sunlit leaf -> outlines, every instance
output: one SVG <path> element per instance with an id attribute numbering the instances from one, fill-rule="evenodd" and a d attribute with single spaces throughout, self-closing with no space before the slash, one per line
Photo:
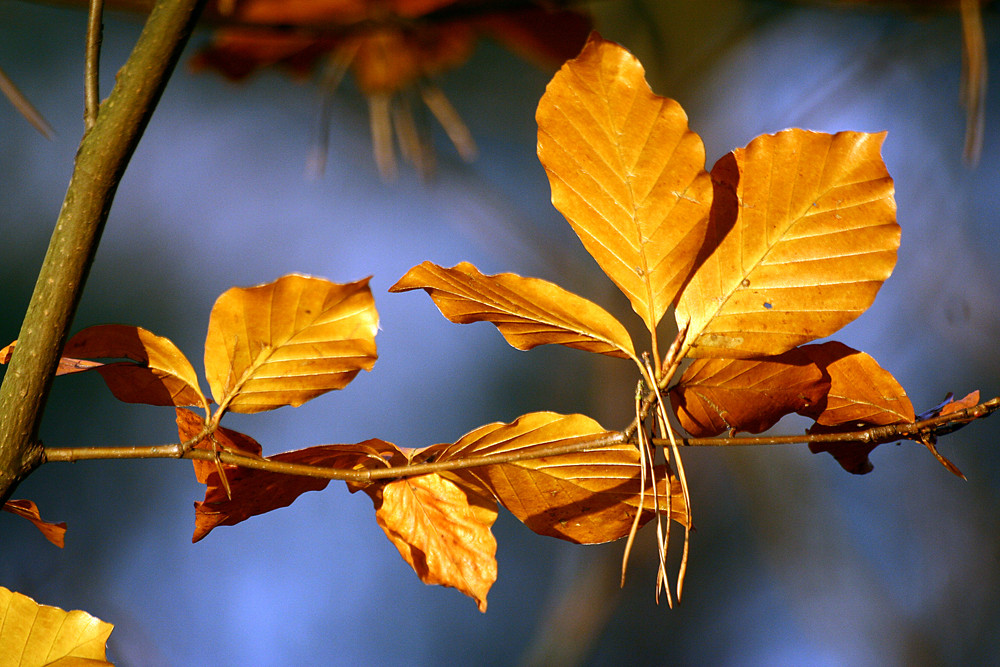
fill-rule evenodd
<path id="1" fill-rule="evenodd" d="M 596 446 L 591 450 L 482 466 L 465 472 L 482 481 L 506 508 L 535 532 L 578 543 L 596 543 L 615 540 L 628 534 L 639 506 L 639 451 L 630 444 Z M 436 454 L 440 461 L 490 454 L 526 453 L 539 446 L 562 443 L 582 437 L 602 435 L 608 432 L 587 416 L 540 412 L 527 414 L 508 424 L 495 423 L 478 428 Z M 658 469 L 658 506 L 665 511 L 669 507 L 668 497 L 672 496 L 672 514 L 675 520 L 687 522 L 679 486 L 667 493 L 663 470 Z M 643 522 L 653 517 L 654 498 L 651 484 L 645 491 Z"/>
<path id="2" fill-rule="evenodd" d="M 759 433 L 773 427 L 784 415 L 807 409 L 823 400 L 831 384 L 818 366 L 799 349 L 794 349 L 782 355 L 756 360 L 722 359 L 697 359 L 687 368 L 678 384 L 669 391 L 672 403 L 682 426 L 694 437 L 712 437 L 725 431 Z"/>
<path id="3" fill-rule="evenodd" d="M 712 183 L 705 169 L 705 153 L 701 139 L 688 128 L 687 117 L 677 102 L 653 94 L 645 80 L 642 64 L 623 48 L 594 34 L 578 57 L 566 63 L 549 84 L 537 110 L 539 156 L 550 181 L 553 203 L 563 214 L 604 271 L 627 296 L 651 331 L 674 300 L 696 260 L 703 242 L 712 199 Z"/>
<path id="4" fill-rule="evenodd" d="M 200 390 L 196 372 L 188 359 L 169 339 L 154 334 L 140 327 L 120 325 L 100 325 L 86 328 L 70 338 L 63 351 L 62 367 L 78 358 L 85 360 L 126 358 L 133 361 L 108 363 L 93 366 L 100 374 L 116 398 L 124 402 L 169 406 L 196 406 L 207 407 L 208 402 Z M 91 369 L 77 362 L 77 368 L 64 368 L 63 372 L 77 372 Z"/>
<path id="5" fill-rule="evenodd" d="M 427 474 L 371 485 L 365 489 L 375 504 L 377 521 L 403 557 L 425 583 L 454 587 L 474 599 L 481 611 L 486 612 L 486 596 L 497 576 L 496 541 L 490 529 L 498 514 L 496 501 L 479 486 L 435 474 Z"/>
<path id="6" fill-rule="evenodd" d="M 377 357 L 375 341 L 378 319 L 367 279 L 347 284 L 337 284 L 318 278 L 289 274 L 269 284 L 246 288 L 231 288 L 219 297 L 211 313 L 205 351 L 206 374 L 215 400 L 225 409 L 245 413 L 259 412 L 287 405 L 296 406 L 331 390 L 343 388 L 363 369 L 370 371 Z"/>
<path id="7" fill-rule="evenodd" d="M 0 665 L 32 667 L 47 665 L 68 665 L 98 667 L 114 667 L 107 661 L 106 644 L 114 626 L 82 611 L 65 611 L 56 607 L 39 604 L 29 597 L 0 586 Z"/>
<path id="8" fill-rule="evenodd" d="M 676 309 L 679 326 L 689 320 L 690 357 L 743 357 L 779 354 L 797 345 L 833 333 L 865 311 L 894 267 L 901 230 L 896 222 L 892 183 L 879 153 L 884 134 L 845 132 L 832 135 L 795 129 L 759 137 L 721 159 L 712 170 L 715 195 L 707 244 L 713 251 L 685 287 Z"/>
<path id="9" fill-rule="evenodd" d="M 50 542 L 60 548 L 64 548 L 67 527 L 65 522 L 49 522 L 42 519 L 36 504 L 29 500 L 9 500 L 2 506 L 3 510 L 24 518 L 33 523 L 43 535 Z"/>
<path id="10" fill-rule="evenodd" d="M 547 281 L 510 274 L 484 275 L 471 264 L 463 262 L 450 269 L 426 261 L 408 271 L 389 291 L 398 292 L 424 288 L 446 317 L 455 323 L 493 322 L 508 342 L 517 349 L 527 350 L 539 345 L 555 343 L 578 349 L 626 358 L 635 356 L 628 332 L 614 317 L 595 304 Z"/>

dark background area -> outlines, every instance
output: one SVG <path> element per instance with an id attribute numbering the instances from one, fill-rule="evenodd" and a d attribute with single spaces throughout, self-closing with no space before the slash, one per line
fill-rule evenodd
<path id="1" fill-rule="evenodd" d="M 37 501 L 45 518 L 69 522 L 66 549 L 53 548 L 24 520 L 0 515 L 0 584 L 48 604 L 87 611 L 116 625 L 108 654 L 118 665 L 537 664 L 891 665 L 986 664 L 1000 652 L 1000 558 L 998 424 L 989 419 L 945 438 L 941 448 L 970 478 L 962 483 L 915 443 L 877 448 L 871 475 L 855 477 L 804 447 L 683 451 L 696 521 L 684 601 L 672 611 L 653 602 L 655 552 L 651 527 L 643 531 L 625 590 L 616 588 L 623 544 L 581 547 L 534 535 L 506 513 L 497 523 L 499 574 L 485 615 L 455 590 L 423 586 L 375 524 L 370 500 L 338 484 L 191 545 L 192 502 L 203 497 L 186 461 L 50 463 L 37 471 L 14 494 Z M 612 429 L 628 423 L 635 377 L 627 363 L 565 349 L 512 350 L 488 325 L 461 327 L 445 321 L 424 294 L 385 293 L 406 270 L 425 259 L 449 266 L 466 259 L 487 273 L 509 271 L 553 280 L 635 323 L 630 310 L 549 201 L 548 181 L 535 155 L 534 109 L 551 75 L 484 41 L 468 64 L 438 80 L 480 144 L 479 161 L 463 164 L 437 127 L 438 169 L 430 182 L 405 169 L 392 185 L 381 182 L 371 155 L 366 101 L 348 81 L 336 95 L 328 170 L 315 180 L 304 175 L 322 97 L 318 87 L 269 70 L 240 85 L 179 67 L 124 178 L 73 330 L 100 323 L 137 324 L 175 341 L 198 367 L 213 299 L 230 286 L 264 283 L 291 271 L 347 282 L 370 275 L 381 319 L 378 363 L 348 386 L 299 408 L 225 419 L 225 425 L 248 432 L 269 452 L 377 437 L 410 447 L 453 441 L 482 423 L 510 420 L 527 411 L 584 412 Z M 708 164 L 761 134 L 792 127 L 888 132 L 883 155 L 894 178 L 903 236 L 898 266 L 869 311 L 834 337 L 873 356 L 902 383 L 919 412 L 939 402 L 947 391 L 999 394 L 996 212 L 1000 197 L 1000 94 L 988 92 L 982 159 L 974 168 L 962 162 L 965 115 L 957 102 L 962 58 L 959 15 L 774 2 L 635 2 L 595 3 L 597 29 L 637 53 L 656 92 L 678 99 L 706 144 Z M 69 178 L 82 124 L 84 11 L 0 0 L 0 65 L 56 128 L 55 140 L 42 139 L 5 101 L 0 101 L 0 345 L 14 339 Z M 167 443 L 176 439 L 172 410 L 118 404 L 96 376 L 59 378 L 41 432 L 46 443 L 58 446 Z M 142 27 L 136 17 L 111 15 L 106 19 L 103 95 Z M 1000 63 L 1000 17 L 990 8 L 984 17 L 990 56 Z M 784 421 L 778 429 L 793 433 L 804 424 Z M 208 36 L 198 32 L 184 61 Z"/>

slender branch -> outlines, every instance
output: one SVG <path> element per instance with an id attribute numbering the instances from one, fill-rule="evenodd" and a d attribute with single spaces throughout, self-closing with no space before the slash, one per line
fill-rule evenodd
<path id="1" fill-rule="evenodd" d="M 37 441 L 38 427 L 67 331 L 74 314 L 120 179 L 186 42 L 204 0 L 158 0 L 128 60 L 119 73 L 116 82 L 93 127 L 84 134 L 77 154 L 74 171 L 19 334 L 19 340 L 0 388 L 0 502 L 6 500 L 15 486 L 42 462 L 42 447 Z"/>
<path id="2" fill-rule="evenodd" d="M 90 130 L 96 122 L 100 102 L 99 95 L 99 68 L 102 37 L 103 0 L 90 0 L 86 38 L 85 61 L 85 77 L 84 94 L 85 110 L 84 114 L 85 124 L 85 130 Z"/>

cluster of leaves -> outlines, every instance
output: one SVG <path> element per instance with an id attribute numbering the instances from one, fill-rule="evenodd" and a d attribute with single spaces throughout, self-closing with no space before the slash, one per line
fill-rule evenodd
<path id="1" fill-rule="evenodd" d="M 704 148 L 677 102 L 651 93 L 639 62 L 625 49 L 594 34 L 580 55 L 558 71 L 538 106 L 538 154 L 550 180 L 553 200 L 602 269 L 624 293 L 650 333 L 648 352 L 638 353 L 624 325 L 597 304 L 544 280 L 510 274 L 485 275 L 466 262 L 447 269 L 426 261 L 407 272 L 389 291 L 426 290 L 446 318 L 456 323 L 489 322 L 518 350 L 551 343 L 629 360 L 638 368 L 635 420 L 624 432 L 609 431 L 587 416 L 537 412 L 475 429 L 454 442 L 410 450 L 382 440 L 315 446 L 265 457 L 253 437 L 220 426 L 226 412 L 251 413 L 300 404 L 345 385 L 376 362 L 377 314 L 367 280 L 341 284 L 294 274 L 261 286 L 229 289 L 210 312 L 204 359 L 210 396 L 203 392 L 191 363 L 171 341 L 134 326 L 104 325 L 84 329 L 66 343 L 59 373 L 97 371 L 120 401 L 175 407 L 180 441 L 174 455 L 192 458 L 206 497 L 196 504 L 195 542 L 213 530 L 289 504 L 300 495 L 339 479 L 372 497 L 377 523 L 424 582 L 452 586 L 473 598 L 482 611 L 497 571 L 492 527 L 500 503 L 536 533 L 584 544 L 631 537 L 644 522 L 657 518 L 661 563 L 658 583 L 672 600 L 664 564 L 671 520 L 691 528 L 689 495 L 669 410 L 691 436 L 764 432 L 788 413 L 813 418 L 812 434 L 848 432 L 847 444 L 813 447 L 830 451 L 853 473 L 869 470 L 868 453 L 879 441 L 849 435 L 861 429 L 917 422 L 904 389 L 869 356 L 837 342 L 806 344 L 836 331 L 864 311 L 894 267 L 899 238 L 891 180 L 879 155 L 883 135 L 843 132 L 834 135 L 796 130 L 761 136 L 728 154 L 706 172 Z M 673 307 L 678 333 L 664 355 L 656 331 Z M 935 415 L 973 407 L 979 394 L 936 408 Z M 937 455 L 931 431 L 919 431 L 918 438 Z M 664 462 L 653 465 L 656 445 L 664 445 Z M 693 359 L 675 383 L 684 358 Z"/>

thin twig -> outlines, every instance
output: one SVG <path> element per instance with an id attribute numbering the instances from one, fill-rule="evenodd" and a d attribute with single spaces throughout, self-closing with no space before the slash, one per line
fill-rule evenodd
<path id="1" fill-rule="evenodd" d="M 86 37 L 84 94 L 85 108 L 84 116 L 85 124 L 85 130 L 90 130 L 96 122 L 100 103 L 99 73 L 100 55 L 102 39 L 103 0 L 89 0 L 89 11 Z"/>

